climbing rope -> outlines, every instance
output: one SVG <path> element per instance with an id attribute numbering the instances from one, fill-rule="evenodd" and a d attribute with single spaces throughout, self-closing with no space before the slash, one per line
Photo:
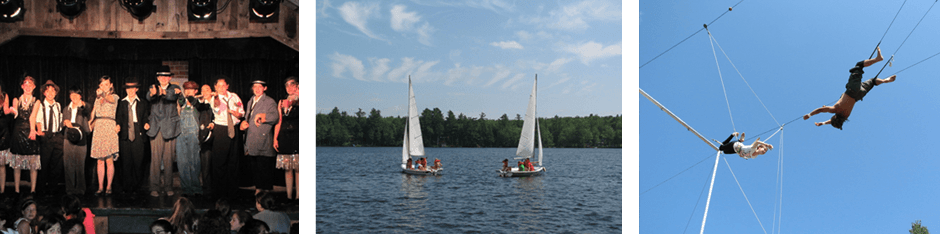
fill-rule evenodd
<path id="1" fill-rule="evenodd" d="M 727 166 L 733 177 L 749 206 L 755 216 L 755 217 L 759 223 L 764 233 L 766 234 L 766 230 L 763 226 L 757 214 L 746 195 L 746 194 L 743 189 L 732 170 L 729 163 L 728 163 L 726 158 L 723 158 Z"/>
<path id="2" fill-rule="evenodd" d="M 778 146 L 779 149 L 778 154 L 777 183 L 779 186 L 779 191 L 775 194 L 779 194 L 779 200 L 775 198 L 774 213 L 774 222 L 772 226 L 772 233 L 774 233 L 774 226 L 776 226 L 776 233 L 779 233 L 780 226 L 779 222 L 781 222 L 782 218 L 782 205 L 783 183 L 783 139 L 783 135 L 781 132 L 781 137 Z M 777 209 L 778 205 L 780 209 Z"/>
<path id="3" fill-rule="evenodd" d="M 719 63 L 714 48 L 714 42 L 713 38 L 710 33 L 707 29 L 707 25 L 706 28 L 705 26 L 707 32 L 708 32 L 710 43 L 716 63 L 716 67 L 718 68 L 718 72 L 720 80 L 721 80 L 722 88 L 726 102 L 727 108 L 729 112 L 729 116 L 731 120 L 732 125 L 734 132 L 737 132 L 734 122 L 732 113 L 730 108 L 730 104 L 728 100 L 727 94 L 723 80 L 723 79 Z"/>
<path id="4" fill-rule="evenodd" d="M 671 47 L 640 66 L 639 68 L 642 68 L 648 64 L 671 50 L 697 34 L 704 30 L 705 29 L 700 29 L 698 30 L 679 42 Z M 707 24 L 707 25 L 711 25 L 727 13 L 729 12 L 738 5 L 745 0 L 742 0 L 737 3 L 731 7 L 728 8 L 728 11 L 723 12 L 723 13 Z"/>
<path id="5" fill-rule="evenodd" d="M 936 3 L 938 1 L 935 1 L 928 9 L 922 17 L 911 31 L 899 46 L 889 59 L 887 63 L 885 63 L 881 69 L 876 75 L 875 78 L 878 78 L 878 76 L 884 69 L 886 67 L 890 64 L 893 59 L 893 58 L 908 39 L 912 34 L 927 15 Z M 876 49 L 877 51 L 877 46 Z"/>
<path id="6" fill-rule="evenodd" d="M 749 84 L 741 73 L 736 67 L 733 62 L 727 54 L 723 50 L 723 49 L 711 33 L 709 31 L 709 36 L 723 53 L 729 62 L 736 71 L 747 86 L 762 105 L 775 122 L 780 126 L 779 122 L 776 119 L 766 106 L 759 97 L 754 90 Z"/>

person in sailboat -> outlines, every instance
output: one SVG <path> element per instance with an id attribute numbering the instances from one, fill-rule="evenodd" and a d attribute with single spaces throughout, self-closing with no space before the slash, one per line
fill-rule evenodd
<path id="1" fill-rule="evenodd" d="M 762 142 L 759 138 L 754 142 L 750 145 L 746 145 L 743 143 L 745 134 L 741 133 L 737 141 L 731 141 L 734 137 L 739 135 L 739 132 L 734 132 L 725 140 L 719 148 L 723 153 L 728 154 L 737 154 L 741 157 L 747 159 L 753 158 L 765 154 L 768 150 L 774 149 L 772 145 Z"/>
<path id="2" fill-rule="evenodd" d="M 410 170 L 414 170 L 413 167 L 413 160 L 410 158 L 408 158 L 406 164 L 406 169 Z"/>
<path id="3" fill-rule="evenodd" d="M 419 158 L 416 163 L 416 170 L 425 170 L 425 169 L 422 162 L 423 158 Z"/>
<path id="4" fill-rule="evenodd" d="M 534 167 L 533 167 L 532 163 L 529 158 L 527 158 L 524 160 L 524 164 L 527 171 L 534 171 Z"/>
<path id="5" fill-rule="evenodd" d="M 430 168 L 433 170 L 438 170 L 442 168 L 441 160 L 436 158 L 432 167 Z"/>
<path id="6" fill-rule="evenodd" d="M 511 171 L 511 167 L 508 166 L 508 159 L 505 159 L 502 161 L 503 165 L 500 171 L 505 171 L 503 172 L 510 171 Z"/>
<path id="7" fill-rule="evenodd" d="M 525 166 L 522 161 L 518 161 L 518 167 L 519 169 L 517 170 L 521 171 L 525 171 L 526 170 Z"/>

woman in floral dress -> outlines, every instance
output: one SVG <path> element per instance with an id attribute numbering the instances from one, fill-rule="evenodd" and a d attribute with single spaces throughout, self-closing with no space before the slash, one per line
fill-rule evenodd
<path id="1" fill-rule="evenodd" d="M 118 136 L 119 126 L 116 125 L 115 118 L 117 103 L 119 97 L 113 93 L 113 86 L 110 77 L 104 76 L 99 79 L 99 89 L 96 91 L 97 95 L 92 112 L 93 116 L 89 124 L 90 128 L 93 132 L 92 143 L 91 157 L 97 159 L 97 171 L 99 188 L 95 195 L 100 195 L 103 191 L 107 195 L 112 194 L 112 183 L 114 175 L 114 161 L 119 157 Z M 105 171 L 107 178 L 107 190 L 104 190 Z"/>

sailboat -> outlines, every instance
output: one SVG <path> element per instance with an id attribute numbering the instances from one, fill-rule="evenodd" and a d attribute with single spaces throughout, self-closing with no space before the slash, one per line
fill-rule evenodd
<path id="1" fill-rule="evenodd" d="M 425 154 L 418 112 L 415 102 L 415 98 L 409 75 L 409 92 L 408 90 L 409 101 L 408 116 L 404 130 L 402 160 L 401 169 L 402 167 L 402 173 L 416 175 L 439 175 L 443 172 L 442 168 L 432 170 L 429 165 L 427 170 L 415 170 L 418 168 L 410 168 L 409 170 L 408 160 L 415 156 L 424 156 Z"/>
<path id="2" fill-rule="evenodd" d="M 538 160 L 533 163 L 533 170 L 519 171 L 519 167 L 514 167 L 510 164 L 511 170 L 507 171 L 500 170 L 498 175 L 505 177 L 523 177 L 539 175 L 546 170 L 543 164 L 543 154 L 541 136 L 539 128 L 536 109 L 537 97 L 537 75 L 536 75 L 529 101 L 516 154 L 515 160 L 526 159 L 530 159 L 535 156 L 536 136 L 538 144 Z"/>

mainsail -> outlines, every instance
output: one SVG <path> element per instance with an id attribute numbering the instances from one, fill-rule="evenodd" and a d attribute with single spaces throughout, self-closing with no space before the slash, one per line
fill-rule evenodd
<path id="1" fill-rule="evenodd" d="M 536 123 L 536 98 L 537 76 L 533 86 L 525 116 L 518 147 L 517 148 L 516 156 L 528 158 L 534 156 L 535 138 L 534 138 Z M 538 142 L 542 142 L 540 138 Z"/>
<path id="2" fill-rule="evenodd" d="M 417 107 L 415 103 L 415 96 L 412 88 L 410 76 L 409 77 L 409 109 L 408 130 L 407 143 L 409 143 L 409 154 L 413 156 L 421 156 L 425 155 L 422 136 L 419 119 Z"/>

